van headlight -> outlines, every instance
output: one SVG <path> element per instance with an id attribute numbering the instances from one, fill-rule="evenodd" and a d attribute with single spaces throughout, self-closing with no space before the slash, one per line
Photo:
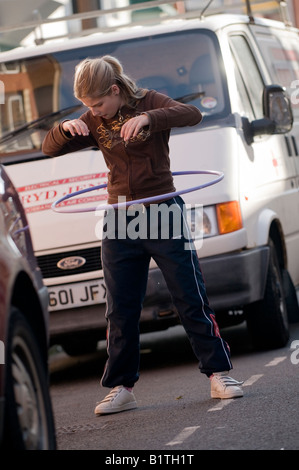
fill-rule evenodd
<path id="1" fill-rule="evenodd" d="M 196 205 L 196 207 L 191 207 L 187 212 L 187 217 L 188 223 L 191 233 L 192 239 L 197 240 L 208 237 L 214 236 L 219 234 L 217 223 L 217 220 L 215 206 L 208 206 Z"/>
<path id="2" fill-rule="evenodd" d="M 195 240 L 201 239 L 232 232 L 241 229 L 243 226 L 240 207 L 238 201 L 231 201 L 209 206 L 197 205 L 188 209 L 187 214 L 187 218 L 192 237 Z"/>

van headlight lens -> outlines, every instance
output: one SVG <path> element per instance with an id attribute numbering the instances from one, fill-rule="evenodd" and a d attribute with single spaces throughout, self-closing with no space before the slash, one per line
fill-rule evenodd
<path id="1" fill-rule="evenodd" d="M 204 238 L 214 236 L 219 234 L 216 215 L 215 206 L 208 206 L 203 208 L 203 236 Z"/>
<path id="2" fill-rule="evenodd" d="M 189 227 L 190 227 L 192 238 L 196 240 L 203 238 L 214 236 L 219 234 L 218 230 L 216 214 L 215 206 L 206 206 L 198 205 L 198 206 L 190 208 L 187 213 Z"/>
<path id="3" fill-rule="evenodd" d="M 231 201 L 209 206 L 196 205 L 195 207 L 191 207 L 187 212 L 188 223 L 191 231 L 192 238 L 195 240 L 206 238 L 228 233 L 239 230 L 243 227 L 241 212 L 238 201 Z"/>

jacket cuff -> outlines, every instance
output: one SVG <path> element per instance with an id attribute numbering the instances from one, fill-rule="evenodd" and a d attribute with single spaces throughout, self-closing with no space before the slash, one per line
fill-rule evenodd
<path id="1" fill-rule="evenodd" d="M 69 120 L 66 120 L 62 121 L 59 125 L 59 130 L 63 137 L 68 140 L 72 140 L 73 138 L 73 137 L 69 131 L 65 132 L 63 128 L 63 123 Z"/>

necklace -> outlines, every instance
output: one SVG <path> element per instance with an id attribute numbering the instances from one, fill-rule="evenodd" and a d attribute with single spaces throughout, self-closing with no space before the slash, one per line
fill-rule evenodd
<path id="1" fill-rule="evenodd" d="M 118 119 L 120 124 L 122 124 L 124 120 L 124 119 L 121 113 L 121 111 L 119 108 L 118 113 Z"/>

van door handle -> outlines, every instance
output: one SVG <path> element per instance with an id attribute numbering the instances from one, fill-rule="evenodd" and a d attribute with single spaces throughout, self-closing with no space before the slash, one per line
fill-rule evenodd
<path id="1" fill-rule="evenodd" d="M 291 157 L 292 155 L 292 151 L 290 143 L 289 138 L 288 136 L 284 136 L 286 145 L 287 147 L 288 156 Z"/>
<path id="2" fill-rule="evenodd" d="M 291 136 L 291 138 L 292 140 L 295 153 L 296 156 L 299 156 L 298 151 L 298 149 L 295 137 L 293 136 Z"/>

